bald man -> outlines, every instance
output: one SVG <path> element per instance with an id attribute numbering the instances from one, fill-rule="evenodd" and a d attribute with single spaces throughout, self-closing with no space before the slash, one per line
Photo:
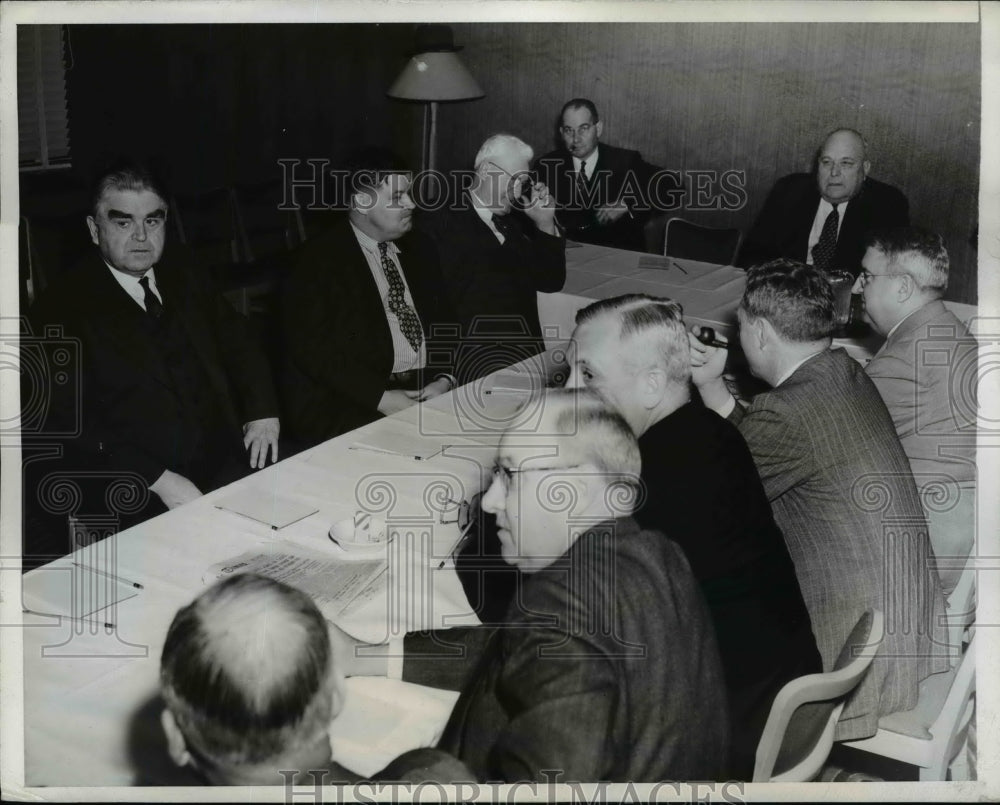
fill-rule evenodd
<path id="1" fill-rule="evenodd" d="M 907 225 L 909 221 L 908 200 L 897 188 L 868 177 L 871 167 L 868 145 L 860 133 L 852 129 L 840 128 L 829 133 L 816 153 L 814 174 L 796 173 L 784 177 L 775 184 L 744 243 L 736 263 L 745 268 L 782 257 L 813 265 L 824 271 L 847 271 L 856 277 L 860 271 L 867 237 L 873 230 Z"/>

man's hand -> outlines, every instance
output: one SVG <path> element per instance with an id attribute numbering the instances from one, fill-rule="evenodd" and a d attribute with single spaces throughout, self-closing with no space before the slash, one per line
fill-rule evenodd
<path id="1" fill-rule="evenodd" d="M 384 392 L 376 409 L 384 415 L 387 416 L 400 412 L 420 401 L 423 390 L 409 390 L 393 389 Z"/>
<path id="2" fill-rule="evenodd" d="M 353 637 L 331 621 L 327 621 L 334 663 L 339 671 L 346 677 L 355 676 L 386 676 L 388 664 L 387 665 L 388 644 L 368 644 Z"/>
<path id="3" fill-rule="evenodd" d="M 203 496 L 200 490 L 187 478 L 166 469 L 161 475 L 148 489 L 157 495 L 168 509 L 172 509 Z"/>
<path id="4" fill-rule="evenodd" d="M 432 399 L 451 390 L 452 386 L 451 380 L 447 377 L 441 376 L 426 385 L 420 392 L 419 401 L 422 402 Z"/>
<path id="5" fill-rule="evenodd" d="M 248 422 L 243 426 L 244 440 L 244 447 L 250 451 L 250 467 L 255 468 L 263 468 L 267 463 L 268 448 L 272 450 L 273 462 L 278 462 L 278 440 L 280 428 L 279 418 L 266 418 Z"/>
<path id="6" fill-rule="evenodd" d="M 688 335 L 691 360 L 692 380 L 699 391 L 705 406 L 714 409 L 720 408 L 726 404 L 731 396 L 722 377 L 728 353 L 726 349 L 707 345 L 698 340 L 694 333 L 700 329 L 700 325 L 693 325 Z M 717 333 L 716 338 L 722 342 L 729 343 L 723 335 Z"/>
<path id="7" fill-rule="evenodd" d="M 617 204 L 601 206 L 595 209 L 595 217 L 599 225 L 605 226 L 615 222 L 629 211 L 626 203 L 622 201 Z"/>
<path id="8" fill-rule="evenodd" d="M 551 235 L 558 235 L 558 230 L 555 224 L 556 205 L 554 200 L 551 196 L 547 187 L 544 183 L 539 182 L 534 184 L 532 188 L 530 201 L 524 209 L 525 214 L 530 218 L 539 230 Z"/>

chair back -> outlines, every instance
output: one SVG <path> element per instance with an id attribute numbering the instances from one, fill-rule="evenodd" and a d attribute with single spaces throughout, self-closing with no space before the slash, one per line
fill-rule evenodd
<path id="1" fill-rule="evenodd" d="M 974 551 L 969 557 L 957 584 L 947 598 L 946 610 L 949 638 L 949 655 L 953 667 L 961 658 L 961 649 L 964 635 L 975 619 L 975 606 L 976 590 L 975 581 L 976 559 Z"/>
<path id="2" fill-rule="evenodd" d="M 175 195 L 171 201 L 171 216 L 178 239 L 198 261 L 203 267 L 220 272 L 231 266 L 246 262 L 239 240 L 232 191 L 226 187 L 201 192 Z"/>
<path id="3" fill-rule="evenodd" d="M 880 647 L 884 633 L 884 616 L 880 610 L 868 609 L 861 617 L 848 637 L 832 671 L 804 676 L 788 682 L 776 696 L 758 745 L 753 782 L 795 782 L 812 780 L 819 772 L 832 747 L 834 730 L 847 696 L 861 681 Z"/>
<path id="4" fill-rule="evenodd" d="M 285 198 L 285 188 L 280 178 L 254 184 L 237 185 L 234 192 L 236 221 L 244 253 L 248 262 L 269 258 L 293 250 L 304 238 L 304 226 L 298 209 L 283 209 Z"/>
<path id="5" fill-rule="evenodd" d="M 667 220 L 663 255 L 683 259 L 688 259 L 723 265 L 730 265 L 734 263 L 741 240 L 741 231 L 737 228 L 716 228 L 698 225 L 684 219 L 676 217 Z"/>

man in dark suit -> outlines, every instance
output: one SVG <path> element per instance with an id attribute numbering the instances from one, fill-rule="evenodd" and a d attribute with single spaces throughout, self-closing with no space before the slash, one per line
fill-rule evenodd
<path id="1" fill-rule="evenodd" d="M 774 185 L 740 252 L 736 265 L 747 267 L 781 257 L 815 265 L 823 271 L 844 270 L 857 277 L 867 235 L 877 229 L 907 225 L 909 220 L 908 200 L 898 189 L 870 178 L 866 142 L 858 132 L 850 129 L 839 129 L 830 133 L 817 153 L 816 175 L 801 173 L 785 176 Z"/>
<path id="2" fill-rule="evenodd" d="M 428 358 L 455 349 L 454 333 L 441 350 L 434 347 L 444 328 L 455 321 L 447 302 L 434 245 L 418 233 L 409 235 L 414 207 L 407 170 L 391 153 L 371 148 L 357 155 L 351 162 L 349 212 L 331 231 L 304 244 L 294 271 L 285 284 L 282 302 L 284 341 L 283 401 L 287 424 L 297 439 L 313 445 L 448 391 L 454 383 L 445 361 L 432 370 Z"/>
<path id="3" fill-rule="evenodd" d="M 638 151 L 615 147 L 599 141 L 604 127 L 595 105 L 589 99 L 575 98 L 566 103 L 561 111 L 559 132 L 566 148 L 550 152 L 538 160 L 535 167 L 541 178 L 549 187 L 558 204 L 557 219 L 568 237 L 578 241 L 638 251 L 645 250 L 643 229 L 652 209 L 650 201 L 650 182 L 656 171 L 655 167 L 643 161 Z"/>
<path id="4" fill-rule="evenodd" d="M 880 717 L 915 706 L 920 682 L 928 676 L 948 668 L 946 629 L 941 585 L 931 565 L 933 553 L 913 476 L 884 402 L 861 366 L 840 349 L 830 350 L 834 318 L 834 297 L 829 283 L 819 269 L 785 259 L 751 268 L 739 310 L 740 342 L 751 372 L 773 388 L 756 396 L 747 410 L 735 402 L 721 377 L 727 351 L 690 339 L 694 380 L 706 405 L 737 424 L 748 445 L 790 551 L 826 670 L 830 670 L 855 623 L 867 608 L 878 608 L 886 615 L 886 634 L 880 653 L 847 704 L 837 728 L 837 741 L 873 736 Z"/>
<path id="5" fill-rule="evenodd" d="M 67 462 L 80 476 L 74 480 L 85 487 L 98 475 L 117 474 L 132 490 L 131 501 L 149 501 L 137 511 L 121 514 L 120 525 L 128 525 L 185 503 L 266 463 L 268 454 L 277 461 L 279 426 L 275 396 L 267 360 L 249 333 L 245 321 L 211 286 L 205 272 L 179 252 L 164 253 L 168 204 L 163 189 L 147 169 L 124 163 L 103 174 L 97 182 L 87 226 L 97 250 L 78 267 L 66 273 L 42 295 L 30 312 L 34 333 L 44 335 L 47 328 L 61 328 L 62 336 L 75 342 L 69 373 L 78 376 L 80 385 L 52 383 L 53 424 L 69 437 L 63 441 Z M 84 507 L 90 515 L 94 510 L 84 492 Z"/>
<path id="6" fill-rule="evenodd" d="M 445 292 L 461 323 L 462 346 L 455 369 L 463 383 L 536 354 L 545 350 L 537 308 L 537 292 L 558 292 L 565 282 L 565 242 L 554 221 L 555 207 L 544 184 L 531 182 L 528 169 L 533 150 L 517 137 L 501 134 L 488 138 L 476 155 L 473 185 L 443 208 L 421 214 L 418 227 L 432 238 L 440 256 Z"/>
<path id="7" fill-rule="evenodd" d="M 594 302 L 577 313 L 571 349 L 571 374 L 566 385 L 593 389 L 617 409 L 636 433 L 642 460 L 643 501 L 633 515 L 641 527 L 663 533 L 682 547 L 708 604 L 720 651 L 732 718 L 732 777 L 751 780 L 757 746 L 776 694 L 790 679 L 821 671 L 822 664 L 792 561 L 747 447 L 737 428 L 690 398 L 690 351 L 679 304 L 645 295 L 631 295 Z"/>
<path id="8" fill-rule="evenodd" d="M 408 681 L 463 689 L 438 746 L 462 760 L 480 780 L 541 780 L 558 769 L 561 781 L 693 780 L 726 779 L 728 718 L 723 677 L 709 615 L 681 548 L 659 533 L 641 530 L 627 515 L 634 502 L 641 458 L 629 425 L 593 393 L 556 390 L 546 393 L 538 429 L 529 432 L 507 431 L 500 444 L 492 481 L 482 505 L 497 517 L 504 558 L 525 573 L 521 598 L 510 607 L 506 624 L 497 628 L 473 627 L 408 635 L 400 645 L 356 651 L 357 642 L 335 630 L 337 656 L 350 658 L 344 673 L 387 674 L 394 663 Z"/>

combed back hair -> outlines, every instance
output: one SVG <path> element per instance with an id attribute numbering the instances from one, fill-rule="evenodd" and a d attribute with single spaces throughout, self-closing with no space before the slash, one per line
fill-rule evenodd
<path id="1" fill-rule="evenodd" d="M 491 136 L 484 142 L 475 157 L 474 167 L 477 171 L 486 161 L 493 161 L 504 152 L 512 151 L 530 162 L 534 154 L 533 150 L 529 145 L 519 138 L 510 134 L 500 133 Z"/>
<path id="2" fill-rule="evenodd" d="M 255 574 L 236 574 L 217 583 L 177 613 L 169 629 L 163 649 L 160 676 L 162 694 L 193 754 L 223 767 L 244 764 L 258 764 L 315 739 L 332 718 L 328 681 L 333 659 L 326 622 L 309 596 L 284 584 Z"/>
<path id="3" fill-rule="evenodd" d="M 345 166 L 348 174 L 349 192 L 353 193 L 363 189 L 373 190 L 378 188 L 388 176 L 395 174 L 409 175 L 410 171 L 406 163 L 395 153 L 389 149 L 378 147 L 368 147 L 353 153 L 348 159 Z"/>
<path id="4" fill-rule="evenodd" d="M 641 458 L 636 437 L 625 419 L 597 394 L 587 389 L 557 389 L 546 389 L 543 401 L 545 414 L 555 433 L 570 438 L 575 462 L 592 464 L 612 481 L 637 482 L 641 469 Z"/>
<path id="5" fill-rule="evenodd" d="M 565 103 L 560 113 L 559 119 L 561 124 L 562 119 L 566 111 L 570 109 L 578 109 L 585 108 L 590 112 L 593 123 L 599 122 L 599 114 L 596 106 L 591 100 L 584 98 L 573 98 Z"/>
<path id="6" fill-rule="evenodd" d="M 781 258 L 750 268 L 747 273 L 747 282 L 740 306 L 746 316 L 752 319 L 766 319 L 784 339 L 794 342 L 809 342 L 828 338 L 834 329 L 834 296 L 830 283 L 824 274 L 816 267 L 785 258 Z"/>
<path id="7" fill-rule="evenodd" d="M 817 148 L 815 156 L 817 162 L 822 153 L 823 148 L 828 140 L 834 135 L 838 133 L 849 133 L 855 136 L 860 140 L 862 148 L 862 160 L 869 160 L 869 146 L 865 137 L 858 131 L 852 128 L 841 127 L 830 131 L 826 134 Z"/>
<path id="8" fill-rule="evenodd" d="M 867 245 L 885 255 L 889 262 L 891 270 L 905 273 L 911 276 L 921 291 L 940 297 L 947 289 L 949 277 L 949 256 L 941 236 L 928 230 L 917 227 L 901 227 L 876 231 L 867 238 Z"/>
<path id="9" fill-rule="evenodd" d="M 643 294 L 627 294 L 620 296 L 596 301 L 577 312 L 575 321 L 578 326 L 606 315 L 615 314 L 619 325 L 617 336 L 622 343 L 632 338 L 641 338 L 657 355 L 666 371 L 669 381 L 686 384 L 691 375 L 689 343 L 683 320 L 683 309 L 680 304 L 669 299 Z"/>
<path id="10" fill-rule="evenodd" d="M 121 159 L 112 163 L 98 173 L 91 186 L 91 212 L 96 217 L 99 204 L 107 191 L 129 191 L 140 192 L 146 190 L 153 192 L 167 205 L 169 197 L 163 182 L 147 164 L 127 159 Z"/>

